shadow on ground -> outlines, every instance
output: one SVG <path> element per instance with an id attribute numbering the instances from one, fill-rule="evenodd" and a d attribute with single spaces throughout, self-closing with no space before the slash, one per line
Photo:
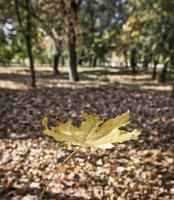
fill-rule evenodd
<path id="1" fill-rule="evenodd" d="M 0 188 L 0 199 L 3 200 L 10 200 L 16 197 L 17 198 L 22 198 L 26 197 L 28 199 L 37 200 L 39 197 L 39 195 L 42 191 L 42 189 L 34 188 Z M 58 200 L 88 200 L 82 197 L 78 197 L 71 195 L 66 195 L 62 193 L 45 192 L 43 199 L 44 200 L 48 200 L 46 199 L 53 200 L 51 199 Z"/>
<path id="2" fill-rule="evenodd" d="M 133 119 L 134 127 L 140 127 L 146 134 L 143 134 L 146 148 L 152 146 L 161 145 L 166 148 L 174 141 L 172 136 L 174 128 L 173 120 L 174 106 L 174 101 L 170 97 L 168 92 L 139 90 L 137 85 L 136 87 L 126 85 L 126 87 L 114 87 L 86 88 L 76 88 L 72 89 L 68 88 L 46 88 L 38 89 L 20 90 L 0 89 L 0 96 L 1 100 L 0 105 L 1 107 L 0 114 L 2 118 L 0 128 L 0 138 L 8 138 L 24 140 L 30 138 L 37 138 L 41 136 L 41 129 L 42 131 L 41 121 L 43 117 L 48 116 L 51 118 L 51 123 L 57 119 L 65 120 L 72 117 L 77 125 L 79 122 L 83 111 L 90 113 L 98 113 L 105 118 L 109 118 L 124 112 L 130 110 Z M 144 136 L 144 135 L 149 134 L 150 131 L 152 135 L 156 132 L 162 135 L 153 135 L 157 138 L 153 143 L 149 144 L 150 140 L 155 138 L 151 138 Z"/>

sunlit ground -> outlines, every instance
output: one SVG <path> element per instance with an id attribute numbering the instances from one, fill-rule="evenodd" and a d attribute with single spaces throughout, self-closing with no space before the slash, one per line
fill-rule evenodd
<path id="1" fill-rule="evenodd" d="M 77 83 L 71 83 L 68 79 L 68 67 L 60 67 L 60 75 L 53 75 L 52 68 L 51 66 L 36 66 L 36 76 L 37 84 L 38 88 L 45 87 L 68 87 L 72 88 L 87 87 L 98 87 L 102 86 L 117 87 L 126 87 L 130 89 L 156 90 L 161 91 L 170 91 L 172 87 L 172 82 L 168 81 L 164 84 L 159 84 L 158 80 L 152 80 L 151 76 L 151 72 L 145 73 L 141 69 L 137 75 L 132 75 L 130 69 L 127 73 L 126 69 L 111 68 L 97 67 L 79 67 L 78 72 L 79 70 L 80 81 Z M 26 66 L 25 68 L 19 67 L 1 67 L 0 76 L 0 88 L 17 89 L 27 89 L 30 85 L 30 73 Z"/>

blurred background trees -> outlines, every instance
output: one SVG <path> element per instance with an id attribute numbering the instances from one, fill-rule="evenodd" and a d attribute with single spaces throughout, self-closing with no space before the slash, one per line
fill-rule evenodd
<path id="1" fill-rule="evenodd" d="M 68 1 L 62 0 L 27 0 L 23 1 L 15 0 L 0 0 L 0 61 L 3 65 L 10 62 L 17 62 L 25 65 L 27 58 L 31 76 L 31 86 L 36 87 L 35 74 L 35 63 L 40 64 L 49 64 L 53 67 L 53 72 L 56 76 L 60 73 L 59 66 L 69 65 L 69 77 L 71 81 L 79 81 L 78 66 L 89 66 L 93 67 L 98 65 L 117 66 L 119 62 L 129 70 L 129 66 L 133 74 L 137 74 L 140 71 L 144 70 L 145 72 L 150 71 L 152 75 L 152 79 L 157 79 L 163 84 L 174 69 L 174 1 L 168 0 L 151 1 L 141 0 L 110 0 L 106 1 L 102 0 L 72 0 Z M 157 73 L 160 66 L 160 74 Z"/>

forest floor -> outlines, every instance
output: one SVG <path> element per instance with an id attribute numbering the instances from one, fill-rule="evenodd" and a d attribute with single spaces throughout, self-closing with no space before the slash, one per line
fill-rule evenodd
<path id="1" fill-rule="evenodd" d="M 143 130 L 140 140 L 127 142 L 109 150 L 103 150 L 81 149 L 74 158 L 61 169 L 61 173 L 52 181 L 44 197 L 45 200 L 160 200 L 170 200 L 174 199 L 174 101 L 170 97 L 171 83 L 169 82 L 163 85 L 151 80 L 151 74 L 141 72 L 135 76 L 125 70 L 113 69 L 102 70 L 101 68 L 80 68 L 80 74 L 81 82 L 72 84 L 68 80 L 68 74 L 65 69 L 61 69 L 61 74 L 57 76 L 53 75 L 51 69 L 47 67 L 41 67 L 37 69 L 37 80 L 38 86 L 36 90 L 29 87 L 30 80 L 29 71 L 21 68 L 9 68 L 0 68 L 0 114 L 1 118 L 0 129 L 0 200 L 36 200 L 56 167 L 67 155 L 73 151 L 73 147 L 58 149 L 53 142 L 42 134 L 43 127 L 41 125 L 41 121 L 43 117 L 48 116 L 51 122 L 61 119 L 73 118 L 75 124 L 79 124 L 83 112 L 94 113 L 98 113 L 105 119 L 110 118 L 129 110 L 132 118 L 132 122 L 128 129 L 139 128 Z"/>

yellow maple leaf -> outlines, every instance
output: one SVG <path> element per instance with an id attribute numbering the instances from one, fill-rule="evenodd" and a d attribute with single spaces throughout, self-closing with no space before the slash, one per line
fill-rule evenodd
<path id="1" fill-rule="evenodd" d="M 46 117 L 42 120 L 42 124 L 46 130 L 48 127 L 48 117 Z"/>
<path id="2" fill-rule="evenodd" d="M 73 125 L 71 119 L 66 122 L 59 122 L 56 126 L 49 129 L 47 126 L 48 121 L 47 117 L 43 119 L 42 123 L 45 129 L 43 132 L 44 134 L 52 137 L 57 141 L 61 142 L 65 142 L 66 144 L 70 144 L 82 147 L 88 147 L 106 149 L 114 147 L 115 142 L 116 143 L 120 143 L 133 139 L 137 139 L 137 138 L 141 133 L 141 131 L 137 129 L 131 132 L 124 131 L 119 129 L 119 128 L 124 126 L 130 123 L 130 119 L 129 112 L 126 112 L 121 115 L 114 118 L 108 120 L 104 122 L 100 117 L 99 115 L 93 114 L 90 115 L 86 113 L 83 114 L 83 121 L 80 126 L 81 127 L 77 127 Z"/>

